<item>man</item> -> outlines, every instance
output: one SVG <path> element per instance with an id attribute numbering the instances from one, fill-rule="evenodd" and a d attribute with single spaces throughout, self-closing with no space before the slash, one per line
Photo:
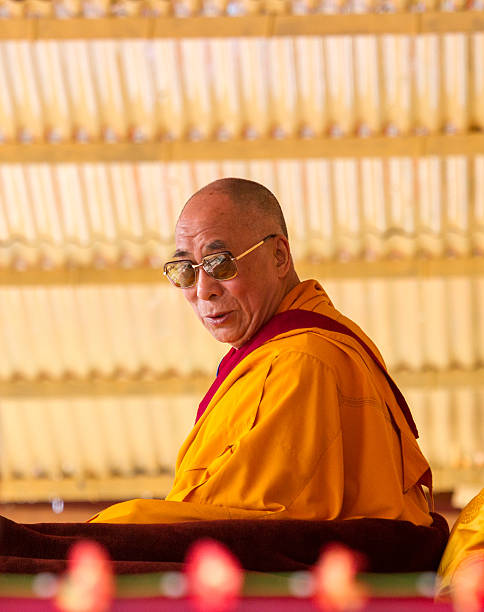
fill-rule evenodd
<path id="1" fill-rule="evenodd" d="M 165 273 L 174 285 L 180 288 L 205 327 L 217 340 L 233 347 L 220 366 L 216 380 L 200 405 L 196 423 L 178 454 L 174 486 L 165 500 L 134 500 L 109 507 L 91 520 L 97 522 L 128 523 L 182 522 L 201 519 L 250 518 L 340 519 L 369 517 L 407 520 L 424 527 L 433 523 L 421 485 L 431 486 L 430 469 L 415 440 L 416 430 L 403 398 L 386 372 L 378 350 L 357 325 L 338 312 L 320 285 L 314 280 L 300 282 L 293 265 L 284 218 L 275 196 L 262 185 L 242 179 L 221 179 L 201 189 L 186 203 L 176 226 L 176 250 L 173 260 L 165 265 Z"/>

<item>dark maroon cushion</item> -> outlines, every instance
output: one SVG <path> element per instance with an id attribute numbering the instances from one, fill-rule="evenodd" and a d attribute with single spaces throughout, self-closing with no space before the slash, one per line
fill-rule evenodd
<path id="1" fill-rule="evenodd" d="M 228 520 L 142 525 L 134 524 L 58 523 L 19 524 L 0 516 L 0 572 L 33 573 L 45 571 L 57 572 L 65 569 L 65 560 L 70 546 L 79 539 L 93 539 L 105 546 L 113 560 L 115 573 L 129 573 L 152 572 L 179 569 L 191 544 L 201 538 L 213 538 L 227 545 L 239 559 L 245 569 L 256 571 L 290 571 L 306 569 L 315 563 L 323 547 L 331 542 L 340 542 L 364 554 L 367 560 L 366 570 L 372 572 L 402 572 L 433 571 L 437 568 L 449 534 L 447 522 L 439 514 L 433 514 L 433 524 L 429 527 L 418 526 L 406 521 L 367 518 L 347 520 L 317 521 L 289 520 Z"/>

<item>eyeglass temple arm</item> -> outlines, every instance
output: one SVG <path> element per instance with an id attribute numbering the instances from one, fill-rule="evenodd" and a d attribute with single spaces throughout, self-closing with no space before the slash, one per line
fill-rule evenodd
<path id="1" fill-rule="evenodd" d="M 238 260 L 239 260 L 260 246 L 267 240 L 276 236 L 278 234 L 270 234 L 264 238 L 259 242 L 238 256 L 233 258 L 237 261 Z"/>

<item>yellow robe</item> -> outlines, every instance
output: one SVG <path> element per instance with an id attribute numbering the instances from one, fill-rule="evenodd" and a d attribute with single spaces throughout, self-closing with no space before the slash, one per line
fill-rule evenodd
<path id="1" fill-rule="evenodd" d="M 369 517 L 408 520 L 420 525 L 429 525 L 432 521 L 420 484 L 429 468 L 382 372 L 356 340 L 344 334 L 314 328 L 293 330 L 274 337 L 245 357 L 225 379 L 183 444 L 178 456 L 173 487 L 165 500 L 133 500 L 111 506 L 90 520 L 98 522 L 123 523 L 167 523 L 204 519 L 243 518 L 343 519 Z M 311 310 L 338 320 L 360 336 L 379 358 L 378 350 L 357 325 L 339 313 L 316 280 L 299 283 L 284 299 L 277 312 L 293 309 Z"/>
<path id="2" fill-rule="evenodd" d="M 452 586 L 452 581 L 459 567 L 462 567 L 463 562 L 467 562 L 477 555 L 484 560 L 484 487 L 477 496 L 473 498 L 460 514 L 453 528 L 438 570 L 441 580 L 439 590 L 441 596 L 448 594 Z"/>

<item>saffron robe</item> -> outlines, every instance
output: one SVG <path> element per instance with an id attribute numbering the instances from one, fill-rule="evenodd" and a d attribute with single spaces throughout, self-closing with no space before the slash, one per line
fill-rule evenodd
<path id="1" fill-rule="evenodd" d="M 452 582 L 457 573 L 464 565 L 473 563 L 475 559 L 479 559 L 480 563 L 484 562 L 484 488 L 463 509 L 453 527 L 439 567 L 438 573 L 440 577 L 439 596 L 444 596 L 450 594 L 452 587 Z"/>
<path id="2" fill-rule="evenodd" d="M 133 500 L 111 506 L 90 520 L 94 522 L 125 523 L 157 523 L 244 518 L 328 520 L 371 517 L 407 520 L 419 525 L 430 525 L 432 521 L 421 484 L 430 485 L 430 469 L 382 371 L 357 340 L 346 334 L 315 328 L 292 330 L 275 336 L 247 355 L 225 378 L 180 449 L 173 487 L 165 500 Z M 319 313 L 343 324 L 359 337 L 383 363 L 381 356 L 375 346 L 359 327 L 336 310 L 320 285 L 312 280 L 300 283 L 284 298 L 278 310 L 301 309 Z"/>

